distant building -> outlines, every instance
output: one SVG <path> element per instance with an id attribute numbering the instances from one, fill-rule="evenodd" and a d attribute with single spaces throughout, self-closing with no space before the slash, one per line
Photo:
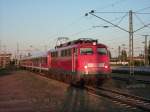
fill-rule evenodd
<path id="1" fill-rule="evenodd" d="M 11 58 L 12 54 L 8 53 L 1 53 L 0 56 L 0 68 L 4 68 L 8 66 L 10 64 L 11 60 Z"/>
<path id="2" fill-rule="evenodd" d="M 129 65 L 130 59 L 128 56 L 126 61 L 122 61 L 117 58 L 113 58 L 110 60 L 110 64 L 113 65 Z M 138 57 L 133 57 L 134 65 L 137 66 L 143 66 L 145 62 L 144 57 L 142 56 L 136 56 Z"/>

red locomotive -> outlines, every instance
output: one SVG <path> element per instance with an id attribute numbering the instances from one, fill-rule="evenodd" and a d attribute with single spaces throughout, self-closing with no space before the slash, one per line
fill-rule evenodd
<path id="1" fill-rule="evenodd" d="M 53 73 L 57 79 L 68 80 L 66 81 L 73 82 L 80 82 L 82 78 L 82 80 L 86 81 L 90 79 L 99 79 L 108 77 L 111 72 L 111 70 L 109 62 L 109 54 L 106 45 L 98 43 L 97 40 L 90 39 L 86 38 L 82 38 L 77 40 L 76 40 L 65 43 L 55 47 L 55 49 L 51 50 L 50 50 L 45 54 L 40 55 L 35 57 L 32 56 L 28 58 L 24 59 L 23 58 L 20 62 L 21 67 L 24 67 L 29 69 L 43 71 L 48 71 L 50 75 L 51 74 Z"/>

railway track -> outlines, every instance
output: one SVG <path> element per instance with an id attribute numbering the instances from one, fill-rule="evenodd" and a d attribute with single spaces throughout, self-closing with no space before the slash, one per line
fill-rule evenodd
<path id="1" fill-rule="evenodd" d="M 114 101 L 120 102 L 120 103 L 129 105 L 131 107 L 135 107 L 146 111 L 150 111 L 150 99 L 148 99 L 141 97 L 129 94 L 130 93 L 125 93 L 118 90 L 113 90 L 109 88 L 99 87 L 94 87 L 86 85 L 85 84 L 84 89 L 85 89 L 89 92 L 97 96 L 101 96 L 106 97 Z M 48 76 L 50 75 L 43 73 L 38 74 L 48 78 L 52 78 Z M 65 83 L 68 83 L 66 82 L 62 81 Z M 77 87 L 79 86 L 74 86 Z M 60 79 L 59 81 L 61 81 Z"/>
<path id="2" fill-rule="evenodd" d="M 115 80 L 117 80 L 129 82 L 129 78 L 125 78 L 117 77 L 111 77 Z M 142 80 L 141 80 L 137 79 L 139 80 L 135 79 L 133 81 L 145 84 L 150 84 L 150 81 Z"/>
<path id="3" fill-rule="evenodd" d="M 114 102 L 114 100 L 120 102 L 131 106 L 134 107 L 147 111 L 150 111 L 150 99 L 146 99 L 142 97 L 136 96 L 126 93 L 119 91 L 113 90 L 106 88 L 100 87 L 96 88 L 88 86 L 85 86 L 85 89 L 91 93 L 99 96 L 103 96 L 113 100 Z"/>
<path id="4" fill-rule="evenodd" d="M 121 80 L 121 81 L 126 81 L 127 82 L 129 81 L 129 77 L 132 80 L 136 82 L 143 83 L 143 84 L 150 84 L 150 80 L 148 80 L 148 77 L 145 76 L 140 76 L 140 75 L 138 76 L 138 75 L 135 75 L 134 77 L 133 76 L 132 77 L 131 76 L 125 75 L 124 74 L 119 74 L 119 73 L 111 73 L 112 74 L 112 77 L 114 80 Z M 141 77 L 141 78 L 137 78 L 137 77 Z M 121 76 L 121 75 L 124 75 L 124 76 Z M 119 77 L 118 75 L 120 75 Z M 117 75 L 116 74 L 117 74 Z M 116 75 L 116 76 L 115 76 Z"/>

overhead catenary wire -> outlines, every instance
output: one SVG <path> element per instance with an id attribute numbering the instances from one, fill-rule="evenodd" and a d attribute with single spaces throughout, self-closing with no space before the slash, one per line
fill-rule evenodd
<path id="1" fill-rule="evenodd" d="M 136 11 L 136 13 L 149 9 L 150 9 L 150 6 L 146 7 L 145 7 Z"/>
<path id="2" fill-rule="evenodd" d="M 70 36 L 75 36 L 75 35 L 78 35 L 84 32 L 89 31 L 89 30 L 92 30 L 93 28 L 86 28 L 86 29 L 77 32 L 72 34 L 70 34 Z M 127 14 L 124 15 L 118 18 L 115 18 L 115 19 L 111 20 L 113 22 L 113 21 L 116 21 L 120 19 L 120 21 L 117 23 L 119 25 L 121 22 L 127 16 Z M 104 24 L 103 25 L 101 25 L 101 27 L 105 27 Z M 111 26 L 108 26 L 108 27 L 111 27 Z M 96 27 L 94 27 L 95 29 Z M 93 26 L 92 27 L 93 27 Z"/>
<path id="3" fill-rule="evenodd" d="M 94 11 L 94 13 L 122 13 L 120 14 L 125 13 L 129 13 L 127 12 L 107 12 L 109 11 L 105 12 L 100 12 Z"/>
<path id="4" fill-rule="evenodd" d="M 142 23 L 140 24 L 146 25 L 140 17 L 136 14 L 134 14 L 139 21 L 140 22 Z M 149 24 L 147 27 L 150 28 Z"/>
<path id="5" fill-rule="evenodd" d="M 116 0 L 115 2 L 111 3 L 100 8 L 98 7 L 95 9 L 101 9 L 102 10 L 106 8 L 107 10 L 109 7 L 113 7 L 121 3 L 127 1 L 125 0 Z"/>
<path id="6" fill-rule="evenodd" d="M 105 20 L 105 19 L 102 18 L 98 16 L 93 14 L 94 12 L 95 14 L 95 10 L 93 10 L 90 12 L 88 13 L 91 14 L 92 16 L 92 14 L 100 19 L 104 20 L 105 21 L 106 23 L 107 22 L 111 23 L 108 21 L 106 19 L 106 21 Z M 145 25 L 145 23 L 143 27 L 142 25 L 142 27 L 135 30 L 134 33 L 144 28 L 149 26 L 150 24 Z M 108 12 L 109 13 L 114 13 L 112 12 Z M 102 12 L 102 13 L 106 13 L 106 12 Z M 124 17 L 125 16 L 121 17 L 124 18 Z M 121 13 L 120 11 L 119 13 Z M 121 19 L 120 21 L 122 21 Z M 114 26 L 115 26 L 115 25 L 114 24 Z"/>
<path id="7" fill-rule="evenodd" d="M 133 31 L 133 33 L 134 33 L 146 27 L 150 26 L 150 23 L 149 23 L 145 25 L 144 25 L 141 27 Z"/>
<path id="8" fill-rule="evenodd" d="M 78 35 L 79 34 L 92 29 L 90 28 L 86 30 L 80 31 L 80 32 L 78 32 L 72 35 L 76 35 L 76 34 Z M 121 19 L 126 16 L 124 15 Z M 113 39 L 110 40 L 112 42 Z M 136 38 L 135 38 L 136 39 Z M 109 41 L 109 40 L 108 41 Z M 126 42 L 126 41 L 125 41 Z"/>
<path id="9" fill-rule="evenodd" d="M 85 33 L 87 31 L 92 30 L 92 28 L 86 28 L 88 29 L 84 29 L 82 30 L 77 32 L 70 35 L 71 36 L 80 35 L 78 34 Z M 119 25 L 123 20 L 125 16 L 126 18 L 126 15 L 129 13 L 127 12 L 100 12 L 103 13 L 125 13 L 125 15 L 123 16 L 122 17 L 118 23 L 116 24 Z M 116 5 L 117 5 L 117 4 L 122 2 L 122 0 L 117 0 L 117 1 L 111 4 L 107 5 L 109 8 L 109 6 L 112 7 Z M 141 9 L 140 9 L 139 13 L 140 12 L 142 11 L 140 10 L 145 10 L 149 8 L 145 8 Z M 70 25 L 75 24 L 77 23 L 75 22 L 71 22 L 71 24 Z M 105 8 L 104 6 L 103 8 Z M 77 20 L 77 22 L 78 22 L 78 21 Z M 64 29 L 65 29 L 65 28 L 64 27 Z M 68 25 L 68 26 L 69 26 L 69 25 Z"/>
<path id="10" fill-rule="evenodd" d="M 145 14 L 149 15 L 150 13 L 142 13 L 134 12 L 137 14 L 142 14 L 145 15 L 143 14 L 147 15 Z"/>
<path id="11" fill-rule="evenodd" d="M 115 43 L 113 42 L 114 40 L 116 44 L 120 43 L 124 43 L 128 41 L 128 39 L 127 38 L 122 41 L 119 41 L 117 43 L 116 39 L 118 40 L 118 38 L 115 39 L 111 39 L 106 41 L 111 44 L 112 42 Z M 136 37 L 138 38 L 133 38 L 136 39 L 144 39 L 140 37 Z M 134 42 L 137 42 L 137 40 L 134 40 Z M 120 39 L 122 39 L 121 37 Z M 127 44 L 128 44 L 128 43 L 127 42 Z"/>
<path id="12" fill-rule="evenodd" d="M 111 39 L 106 41 L 107 44 L 111 45 L 112 44 L 114 45 L 115 44 L 115 45 L 121 44 L 121 43 L 125 43 L 126 45 L 128 45 L 128 39 L 127 38 L 122 41 L 116 41 L 116 40 L 119 40 L 119 39 Z M 139 43 L 143 44 L 142 43 L 144 40 L 140 40 L 140 39 L 143 39 L 141 36 L 141 35 L 135 35 L 135 36 L 139 36 L 139 37 L 136 37 L 134 38 L 135 40 L 134 40 L 134 43 L 138 43 L 134 45 L 138 45 L 139 46 L 140 44 Z M 121 38 L 120 38 L 121 39 Z M 115 41 L 115 42 L 114 41 Z M 136 46 L 135 47 L 136 47 Z"/>
<path id="13" fill-rule="evenodd" d="M 117 17 L 114 19 L 113 19 L 109 21 L 114 22 L 118 20 L 120 21 L 116 22 L 116 25 L 119 25 L 127 15 L 128 13 L 125 14 L 125 15 L 118 17 Z M 106 24 L 101 24 L 103 25 L 99 25 L 102 26 L 107 26 Z M 108 26 L 109 27 L 115 27 L 113 26 Z M 97 26 L 99 26 L 98 24 Z"/>
<path id="14" fill-rule="evenodd" d="M 77 32 L 73 34 L 70 35 L 72 36 L 77 35 L 87 31 L 92 30 L 92 28 L 88 28 L 86 29 L 85 29 L 81 31 Z"/>
<path id="15" fill-rule="evenodd" d="M 114 6 L 119 4 L 123 2 L 124 1 L 126 0 L 118 0 L 116 1 L 101 8 L 102 9 L 108 7 L 106 8 L 110 7 L 114 7 Z M 89 31 L 90 28 L 87 28 L 87 31 L 86 29 L 75 33 L 71 34 L 71 36 L 78 35 L 84 32 Z M 81 20 L 79 18 L 78 20 L 74 22 L 74 21 L 69 24 L 68 27 L 69 29 L 70 27 L 71 26 L 72 26 Z M 125 15 L 128 13 L 126 12 L 100 12 L 103 13 L 126 13 Z M 124 17 L 123 16 L 121 20 L 120 18 L 120 21 L 116 24 L 120 24 Z M 148 8 L 141 8 L 143 9 L 139 9 L 141 10 L 145 10 Z M 81 18 L 84 16 L 80 17 Z M 63 28 L 66 29 L 68 28 Z M 62 32 L 62 31 L 61 30 L 61 32 Z"/>
<path id="16" fill-rule="evenodd" d="M 103 18 L 96 15 L 95 15 L 92 11 L 88 13 L 106 22 L 107 23 L 108 23 L 122 30 L 126 32 L 130 32 L 125 29 L 117 25 L 116 25 L 113 23 Z"/>
<path id="17" fill-rule="evenodd" d="M 119 25 L 128 14 L 129 13 L 125 13 L 124 17 L 123 15 L 122 17 L 118 23 L 116 24 Z"/>
<path id="18" fill-rule="evenodd" d="M 112 23 L 103 18 L 96 15 L 92 13 L 92 11 L 88 13 L 102 20 L 115 26 L 121 29 L 121 27 L 119 27 Z M 93 10 L 94 13 L 126 13 L 124 12 L 99 12 L 95 10 Z M 144 28 L 149 26 L 149 24 L 146 25 L 144 24 L 145 25 L 139 28 L 134 31 L 131 31 L 134 33 Z M 141 14 L 150 14 L 148 13 L 138 13 Z M 122 30 L 126 31 L 123 29 L 122 29 Z M 134 11 L 133 13 L 135 13 Z M 144 9 L 145 9 L 145 8 L 144 7 Z M 142 8 L 142 10 L 143 10 L 143 9 Z M 121 19 L 121 21 L 122 21 L 122 20 Z"/>
<path id="19" fill-rule="evenodd" d="M 75 35 L 78 35 L 84 32 L 94 29 L 90 27 L 90 28 L 87 28 L 80 31 L 79 31 L 75 33 L 71 34 L 69 36 L 75 36 Z M 120 24 L 121 22 L 127 16 L 127 13 L 124 15 L 119 17 L 111 20 L 113 22 L 119 20 L 119 22 L 117 24 Z M 102 27 L 105 27 L 104 25 L 106 24 L 101 25 Z M 109 25 L 108 27 L 110 27 Z M 92 27 L 94 27 L 92 26 Z M 120 20 L 119 20 L 120 19 Z"/>
<path id="20" fill-rule="evenodd" d="M 78 35 L 82 33 L 93 29 L 91 28 L 87 28 L 85 29 L 84 29 L 75 33 L 70 34 L 69 36 L 73 36 Z"/>
<path id="21" fill-rule="evenodd" d="M 139 16 L 135 13 L 134 14 L 137 19 L 138 19 L 141 24 L 145 25 L 145 24 Z"/>
<path id="22" fill-rule="evenodd" d="M 67 25 L 66 26 L 65 28 L 61 29 L 61 33 L 59 30 L 57 33 L 56 33 L 47 37 L 49 38 L 47 39 L 52 38 L 49 40 L 54 41 L 56 41 L 59 36 L 60 38 L 60 33 L 62 37 L 62 33 L 63 34 L 62 32 L 64 32 L 64 30 L 68 29 L 69 28 L 71 27 L 69 26 L 74 26 L 76 24 L 80 21 L 81 21 L 81 18 L 82 20 L 84 16 L 83 15 L 79 17 Z M 52 42 L 50 46 L 48 43 L 49 47 L 53 47 L 54 46 L 56 42 Z"/>

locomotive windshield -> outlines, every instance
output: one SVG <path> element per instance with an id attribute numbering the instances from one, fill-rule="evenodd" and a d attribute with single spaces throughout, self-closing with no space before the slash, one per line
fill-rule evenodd
<path id="1" fill-rule="evenodd" d="M 106 48 L 97 48 L 97 53 L 101 55 L 107 55 L 107 51 Z"/>
<path id="2" fill-rule="evenodd" d="M 93 49 L 91 48 L 80 48 L 80 54 L 93 54 Z"/>

